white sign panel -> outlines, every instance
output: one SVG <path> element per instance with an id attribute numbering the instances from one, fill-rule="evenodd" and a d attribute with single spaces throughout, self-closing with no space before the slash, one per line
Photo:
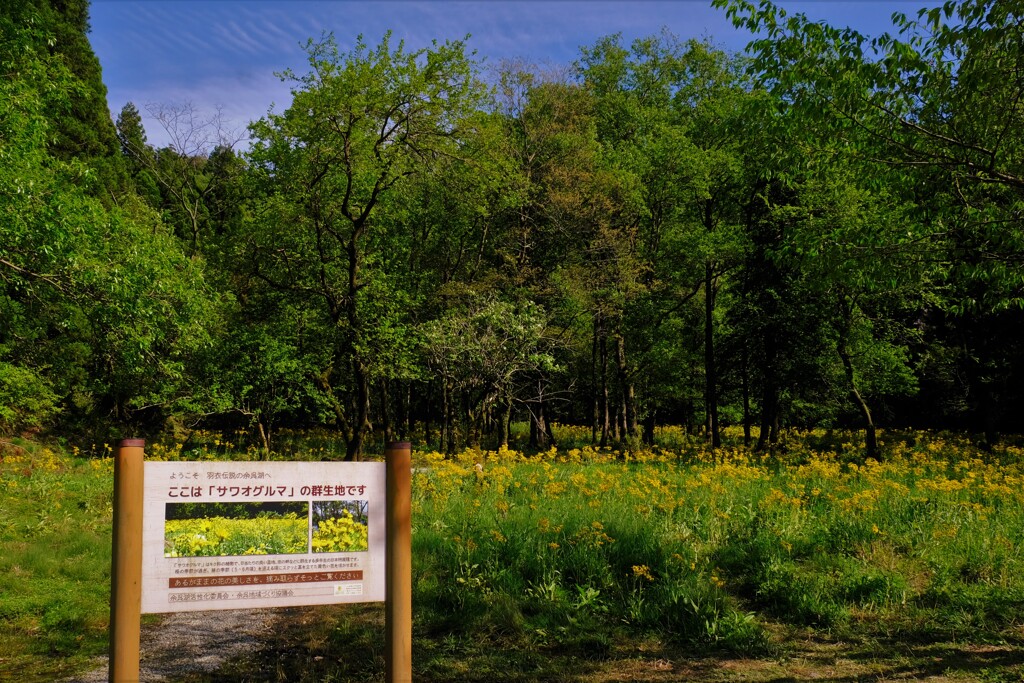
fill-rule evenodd
<path id="1" fill-rule="evenodd" d="M 383 601 L 385 589 L 385 463 L 291 462 L 145 462 L 144 477 L 142 613 L 152 613 Z"/>

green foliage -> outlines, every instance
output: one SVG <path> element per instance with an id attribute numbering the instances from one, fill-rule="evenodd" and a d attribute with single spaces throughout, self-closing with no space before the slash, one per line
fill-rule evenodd
<path id="1" fill-rule="evenodd" d="M 3 362 L 14 369 L 9 386 L 21 385 L 11 400 L 23 403 L 8 410 L 23 411 L 29 391 L 40 411 L 29 420 L 38 424 L 58 402 L 66 422 L 106 413 L 122 424 L 139 423 L 147 419 L 138 412 L 144 406 L 168 406 L 180 394 L 187 355 L 205 341 L 203 320 L 210 315 L 210 294 L 203 283 L 200 265 L 183 258 L 176 242 L 163 229 L 155 215 L 129 196 L 116 208 L 106 208 L 89 190 L 93 170 L 78 160 L 65 161 L 52 156 L 46 144 L 51 132 L 45 100 L 58 102 L 75 85 L 59 63 L 27 48 L 8 67 L 17 69 L 19 76 L 0 85 L 0 155 L 5 159 L 0 177 L 0 213 L 4 218 L 4 239 L 0 251 L 0 305 L 8 322 L 0 333 Z"/>
<path id="2" fill-rule="evenodd" d="M 4 660 L 0 679 L 13 681 L 8 674 L 22 680 L 58 680 L 86 666 L 94 657 L 106 653 L 109 604 L 111 472 L 110 461 L 73 460 L 64 454 L 33 443 L 0 441 L 0 619 L 6 625 L 0 637 L 0 659 Z"/>
<path id="3" fill-rule="evenodd" d="M 102 82 L 100 65 L 87 40 L 89 0 L 10 0 L 0 12 L 0 60 L 8 78 L 12 69 L 21 70 L 15 63 L 24 47 L 41 56 L 64 72 L 62 82 L 44 90 L 55 97 L 45 96 L 44 111 L 52 126 L 46 143 L 47 151 L 62 161 L 80 161 L 90 168 L 91 177 L 86 185 L 91 195 L 105 202 L 122 191 L 125 182 L 123 165 L 117 151 L 117 140 L 106 103 L 106 89 Z"/>
<path id="4" fill-rule="evenodd" d="M 55 410 L 57 398 L 46 381 L 38 374 L 31 369 L 0 362 L 0 434 L 6 435 L 26 429 L 39 427 Z"/>
<path id="5" fill-rule="evenodd" d="M 465 56 L 462 43 L 448 43 L 413 52 L 391 47 L 388 35 L 372 50 L 361 40 L 350 54 L 340 54 L 332 38 L 308 45 L 310 72 L 302 78 L 288 72 L 283 77 L 294 82 L 293 103 L 284 114 L 271 114 L 251 127 L 256 140 L 250 155 L 255 192 L 244 268 L 263 284 L 269 297 L 310 307 L 311 322 L 322 337 L 322 348 L 308 361 L 320 395 L 349 441 L 347 458 L 359 458 L 369 429 L 370 385 L 379 379 L 416 375 L 408 304 L 412 299 L 398 274 L 390 270 L 404 261 L 398 257 L 411 247 L 391 220 L 402 204 L 400 193 L 411 177 L 428 172 L 434 160 L 459 157 L 465 121 L 483 102 L 473 63 Z"/>
<path id="6" fill-rule="evenodd" d="M 443 318 L 430 321 L 423 326 L 424 350 L 433 371 L 457 390 L 470 391 L 482 390 L 487 396 L 485 402 L 510 399 L 517 384 L 536 372 L 549 372 L 555 369 L 555 360 L 548 347 L 553 343 L 547 328 L 547 317 L 543 309 L 529 302 L 520 307 L 501 301 L 479 302 L 479 307 L 462 313 L 453 311 Z"/>
<path id="7" fill-rule="evenodd" d="M 308 44 L 308 72 L 282 74 L 293 87 L 291 103 L 250 125 L 254 145 L 243 155 L 220 111 L 209 116 L 187 103 L 148 104 L 146 110 L 173 142 L 159 151 L 148 144 L 141 111 L 129 102 L 110 127 L 96 61 L 85 41 L 88 3 L 17 0 L 0 12 L 0 158 L 0 316 L 0 366 L 8 370 L 0 392 L 0 428 L 6 432 L 44 427 L 159 430 L 164 424 L 251 428 L 269 455 L 282 428 L 317 425 L 338 430 L 349 458 L 361 458 L 367 442 L 412 434 L 417 421 L 451 450 L 463 442 L 505 444 L 511 422 L 527 420 L 534 448 L 550 447 L 553 421 L 590 426 L 591 441 L 636 446 L 668 418 L 717 443 L 726 424 L 761 425 L 762 447 L 775 448 L 788 425 L 860 425 L 868 435 L 883 423 L 939 421 L 976 429 L 994 444 L 1021 403 L 1020 209 L 1019 78 L 1018 7 L 989 0 L 971 0 L 894 18 L 894 32 L 871 37 L 788 14 L 768 3 L 718 2 L 739 26 L 759 32 L 745 55 L 728 54 L 707 41 L 681 41 L 667 32 L 626 43 L 611 35 L 583 48 L 573 69 L 551 74 L 522 62 L 501 64 L 491 90 L 461 40 L 412 51 L 389 37 L 342 52 L 329 35 Z"/>
<path id="8" fill-rule="evenodd" d="M 965 309 L 1018 307 L 1019 288 L 1006 268 L 1020 253 L 1019 229 L 1005 229 L 1019 224 L 1019 205 L 1024 187 L 1018 136 L 1023 128 L 1019 109 L 1020 81 L 1009 76 L 1019 70 L 1024 53 L 1015 35 L 1021 20 L 1020 7 L 991 0 L 972 0 L 921 10 L 914 20 L 899 12 L 893 16 L 896 34 L 885 33 L 874 38 L 808 21 L 803 14 L 790 15 L 770 3 L 720 2 L 715 4 L 724 7 L 737 25 L 764 34 L 750 44 L 754 69 L 793 116 L 813 127 L 814 138 L 828 154 L 845 146 L 853 159 L 868 166 L 876 184 L 911 193 L 917 204 L 934 206 L 938 212 L 923 212 L 915 237 L 949 252 L 954 282 L 984 281 L 988 295 L 966 294 L 951 305 Z M 925 203 L 919 193 L 923 188 L 937 194 Z M 987 256 L 980 261 L 973 256 L 982 248 Z"/>

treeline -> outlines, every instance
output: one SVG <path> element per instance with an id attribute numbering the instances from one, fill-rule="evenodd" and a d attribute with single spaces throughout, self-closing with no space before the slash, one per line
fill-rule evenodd
<path id="1" fill-rule="evenodd" d="M 249 125 L 248 147 L 219 120 L 181 104 L 146 106 L 172 143 L 160 149 L 148 144 L 139 108 L 128 103 L 111 126 L 95 117 L 104 93 L 87 49 L 86 3 L 25 0 L 4 14 L 0 116 L 0 284 L 0 430 L 156 432 L 175 426 L 244 424 L 268 451 L 279 427 L 325 425 L 343 434 L 349 458 L 360 458 L 370 438 L 399 439 L 420 428 L 443 448 L 507 443 L 512 421 L 529 421 L 533 448 L 552 444 L 552 422 L 590 425 L 596 444 L 649 442 L 657 424 L 683 424 L 718 445 L 723 424 L 741 425 L 767 449 L 789 425 L 865 428 L 871 452 L 876 424 L 970 429 L 992 443 L 1001 431 L 1019 430 L 1023 357 L 1024 143 L 1022 10 L 1013 3 L 973 0 L 894 19 L 893 35 L 867 37 L 738 0 L 714 3 L 759 37 L 742 56 L 664 33 L 627 44 L 614 35 L 582 48 L 574 65 L 553 73 L 519 61 L 484 69 L 459 41 L 412 51 L 388 38 L 341 53 L 331 37 L 308 43 L 308 72 L 289 73 L 293 102 Z M 86 129 L 96 144 L 69 142 Z"/>

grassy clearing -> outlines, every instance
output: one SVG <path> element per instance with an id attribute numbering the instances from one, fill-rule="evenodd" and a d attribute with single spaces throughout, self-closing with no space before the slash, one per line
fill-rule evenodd
<path id="1" fill-rule="evenodd" d="M 570 447 L 528 457 L 513 451 L 466 451 L 455 458 L 419 451 L 414 479 L 414 658 L 417 680 L 764 680 L 825 678 L 929 678 L 933 680 L 1021 680 L 1024 675 L 1024 450 L 1010 445 L 986 454 L 949 435 L 889 434 L 883 461 L 862 460 L 862 446 L 849 435 L 818 432 L 793 436 L 779 454 L 758 456 L 734 445 L 711 454 L 669 429 L 659 439 L 676 446 L 630 453 Z M 217 675 L 219 681 L 365 681 L 383 677 L 381 609 L 374 605 L 292 610 L 266 651 Z M 30 519 L 61 483 L 61 499 L 80 511 L 100 509 L 72 501 L 102 498 L 104 515 L 95 533 L 109 544 L 109 469 L 106 462 L 65 459 L 39 451 L 27 476 L 18 457 L 4 459 L 4 506 L 12 515 L 2 542 L 28 544 L 34 533 Z M 40 596 L 35 619 L 17 617 L 6 585 L 0 603 L 2 618 L 15 624 L 24 639 L 1 641 L 7 655 L 29 663 L 42 656 L 36 637 L 58 643 L 84 632 L 83 641 L 47 652 L 67 662 L 95 650 L 106 621 L 107 544 L 90 576 L 78 580 L 95 586 L 92 627 L 60 620 L 51 571 L 19 559 Z M 63 523 L 74 537 L 91 522 L 77 515 Z M 26 495 L 11 500 L 10 491 L 31 485 L 37 488 L 34 507 Z M 55 545 L 52 537 L 38 539 L 38 548 Z"/>
<path id="2" fill-rule="evenodd" d="M 885 461 L 862 460 L 862 446 L 849 436 L 818 432 L 791 439 L 783 453 L 763 457 L 733 446 L 712 454 L 698 448 L 622 453 L 580 447 L 527 457 L 515 452 L 466 451 L 453 460 L 436 453 L 422 454 L 414 481 L 414 544 L 415 662 L 417 680 L 527 681 L 532 680 L 770 680 L 823 676 L 849 679 L 923 677 L 938 680 L 1020 680 L 1024 672 L 1021 651 L 1024 572 L 1024 451 L 1013 446 L 982 454 L 964 440 L 949 436 L 889 435 Z M 379 675 L 381 653 L 368 644 L 381 627 L 357 629 L 367 613 L 327 609 L 297 620 L 259 670 L 242 668 L 236 680 L 356 681 Z"/>
<path id="3" fill-rule="evenodd" d="M 81 668 L 89 657 L 106 652 L 109 617 L 109 584 L 112 501 L 112 467 L 110 459 L 77 459 L 37 445 L 23 442 L 1 442 L 0 447 L 0 681 L 50 681 Z"/>
<path id="4" fill-rule="evenodd" d="M 583 448 L 528 459 L 514 453 L 490 454 L 468 451 L 453 461 L 427 455 L 430 467 L 416 476 L 416 591 L 425 608 L 424 621 L 455 612 L 470 634 L 484 629 L 572 647 L 577 633 L 599 634 L 612 624 L 640 633 L 655 632 L 677 642 L 709 645 L 747 654 L 769 651 L 771 644 L 762 624 L 766 619 L 796 626 L 953 638 L 991 636 L 1018 626 L 1024 597 L 1024 452 L 1011 446 L 984 457 L 965 443 L 937 437 L 912 446 L 906 439 L 889 443 L 886 461 L 857 462 L 858 443 L 845 443 L 830 451 L 814 450 L 808 437 L 792 443 L 784 456 L 756 456 L 737 448 L 715 453 L 646 452 L 632 455 Z"/>

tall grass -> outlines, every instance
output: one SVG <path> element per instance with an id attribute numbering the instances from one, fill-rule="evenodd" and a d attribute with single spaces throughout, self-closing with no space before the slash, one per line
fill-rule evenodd
<path id="1" fill-rule="evenodd" d="M 827 452 L 807 447 L 819 433 L 791 440 L 784 455 L 760 456 L 739 448 L 628 453 L 582 448 L 525 457 L 518 453 L 467 451 L 454 459 L 427 453 L 415 478 L 416 600 L 429 631 L 459 628 L 600 653 L 603 645 L 576 643 L 582 632 L 605 642 L 619 629 L 657 633 L 666 638 L 753 653 L 769 647 L 767 623 L 954 637 L 998 633 L 1019 623 L 1024 592 L 1024 451 L 1010 446 L 984 456 L 963 439 L 918 437 L 891 441 L 883 461 L 857 459 L 864 448 L 848 435 Z"/>
<path id="2" fill-rule="evenodd" d="M 737 445 L 738 434 L 729 434 L 728 447 L 712 452 L 678 428 L 658 430 L 659 448 L 629 452 L 570 446 L 587 442 L 587 431 L 557 426 L 563 447 L 539 454 L 469 449 L 453 457 L 417 450 L 413 483 L 414 637 L 418 677 L 461 679 L 470 660 L 491 680 L 522 680 L 541 675 L 559 677 L 550 661 L 593 661 L 615 656 L 617 643 L 650 639 L 755 654 L 779 648 L 778 625 L 852 635 L 979 641 L 1011 637 L 1021 627 L 1024 604 L 1024 449 L 1011 445 L 983 453 L 959 436 L 887 433 L 881 460 L 865 460 L 863 444 L 847 433 L 793 433 L 774 454 L 756 454 Z M 108 607 L 112 470 L 109 459 L 76 457 L 33 445 L 6 445 L 0 461 L 0 670 L 3 680 L 51 680 L 82 666 L 85 657 L 105 650 Z M 309 656 L 292 680 L 344 680 L 336 656 Z M 352 633 L 341 624 L 321 631 L 324 654 Z M 199 453 L 203 457 L 257 458 L 259 453 L 235 454 L 216 442 Z M 159 458 L 181 458 L 185 449 L 165 446 L 148 451 Z M 323 445 L 297 457 L 317 459 Z"/>
<path id="3" fill-rule="evenodd" d="M 112 505 L 112 468 L 110 459 L 80 460 L 38 445 L 8 442 L 0 445 L 0 681 L 51 681 L 82 666 L 87 657 L 100 654 L 106 650 L 109 615 L 110 547 Z"/>

